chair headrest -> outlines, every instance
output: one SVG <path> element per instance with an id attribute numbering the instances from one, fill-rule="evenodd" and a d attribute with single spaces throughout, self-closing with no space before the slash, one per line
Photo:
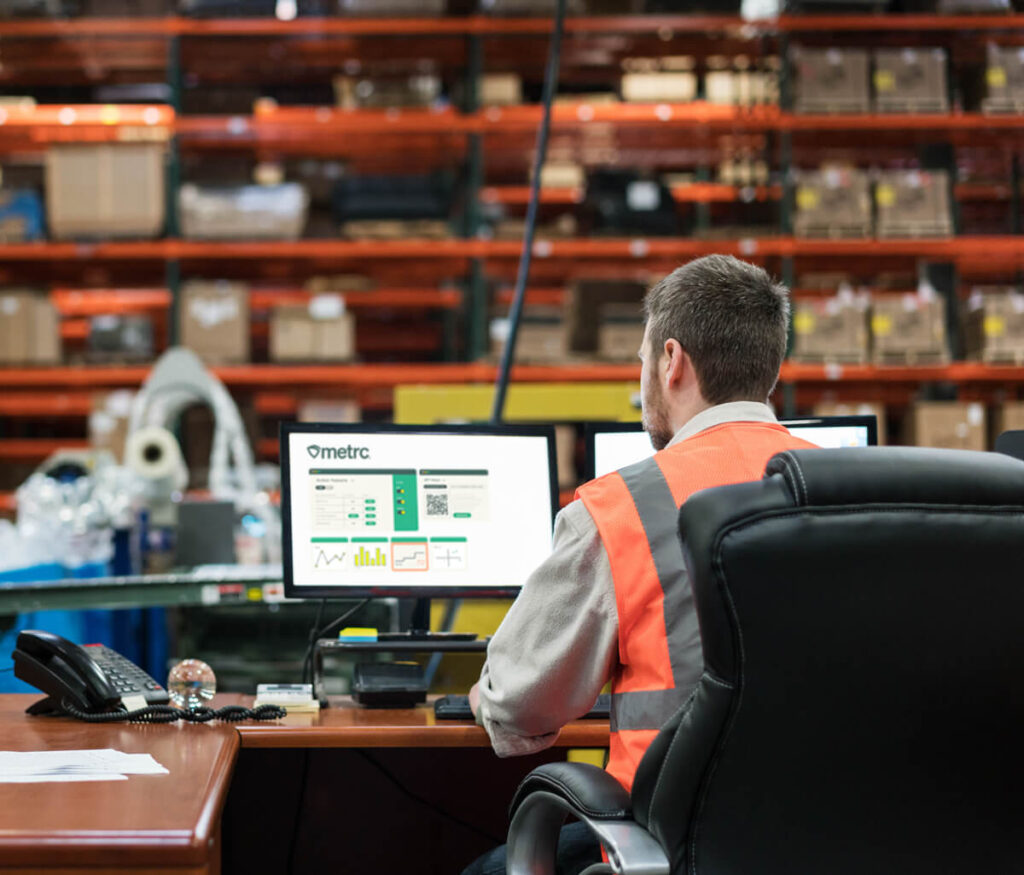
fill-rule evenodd
<path id="1" fill-rule="evenodd" d="M 787 451 L 776 455 L 767 464 L 765 478 L 780 474 L 797 506 L 852 504 L 916 503 L 944 505 L 1024 506 L 1024 462 L 996 453 L 908 447 L 872 447 Z"/>

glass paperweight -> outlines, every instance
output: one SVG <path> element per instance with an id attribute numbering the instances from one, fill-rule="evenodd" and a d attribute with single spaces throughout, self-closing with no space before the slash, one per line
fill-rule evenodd
<path id="1" fill-rule="evenodd" d="M 205 662 L 195 659 L 185 659 L 173 666 L 169 673 L 167 687 L 172 704 L 190 710 L 209 705 L 216 691 L 216 678 L 214 672 Z"/>

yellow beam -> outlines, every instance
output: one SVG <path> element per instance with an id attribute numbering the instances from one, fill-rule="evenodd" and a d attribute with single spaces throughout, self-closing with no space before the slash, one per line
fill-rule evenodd
<path id="1" fill-rule="evenodd" d="M 639 382 L 586 383 L 523 383 L 510 385 L 507 397 L 504 420 L 514 422 L 639 421 Z M 395 387 L 394 396 L 394 419 L 395 423 L 418 424 L 454 421 L 484 422 L 490 419 L 495 387 L 488 385 L 407 385 Z"/>

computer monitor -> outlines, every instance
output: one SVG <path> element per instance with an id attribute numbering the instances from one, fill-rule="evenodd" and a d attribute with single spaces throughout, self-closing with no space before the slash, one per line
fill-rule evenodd
<path id="1" fill-rule="evenodd" d="M 624 423 L 591 423 L 586 426 L 586 475 L 589 480 L 650 457 L 654 451 L 648 435 L 639 422 Z M 781 421 L 794 436 L 826 448 L 835 448 L 859 446 L 872 446 L 877 444 L 877 422 L 875 417 L 870 415 L 811 417 Z"/>
<path id="2" fill-rule="evenodd" d="M 281 432 L 284 595 L 294 598 L 412 597 L 417 598 L 514 595 L 537 565 L 549 555 L 557 495 L 553 426 L 420 426 L 283 423 Z"/>

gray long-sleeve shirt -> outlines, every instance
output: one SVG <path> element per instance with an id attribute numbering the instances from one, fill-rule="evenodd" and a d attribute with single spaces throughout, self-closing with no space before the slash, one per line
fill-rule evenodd
<path id="1" fill-rule="evenodd" d="M 562 726 L 586 712 L 613 674 L 618 661 L 618 622 L 614 587 L 609 560 L 595 522 L 581 500 L 569 503 L 556 518 L 552 553 L 530 576 L 488 646 L 487 659 L 480 676 L 477 721 L 486 728 L 497 756 L 504 757 L 534 753 L 553 744 Z M 713 426 L 739 421 L 777 422 L 770 407 L 756 402 L 732 402 L 708 408 L 691 419 L 674 435 L 669 447 Z"/>

